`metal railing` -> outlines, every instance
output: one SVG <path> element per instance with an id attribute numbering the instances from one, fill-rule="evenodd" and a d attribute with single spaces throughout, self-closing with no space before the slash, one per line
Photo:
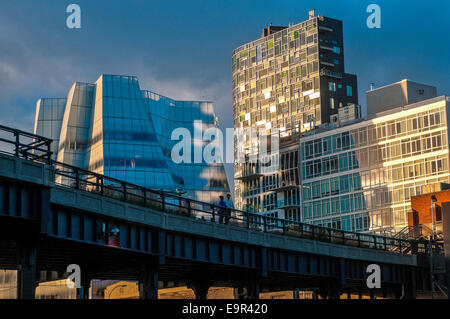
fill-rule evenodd
<path id="1" fill-rule="evenodd" d="M 13 152 L 5 152 L 20 157 L 46 163 L 52 168 L 55 178 L 55 184 L 73 188 L 93 193 L 172 214 L 177 214 L 193 218 L 197 218 L 214 223 L 221 223 L 253 230 L 326 242 L 357 247 L 389 251 L 406 254 L 427 253 L 427 242 L 387 237 L 383 236 L 346 231 L 308 224 L 235 209 L 229 209 L 210 203 L 203 202 L 163 191 L 147 188 L 96 173 L 63 163 L 57 162 L 51 159 L 50 144 L 51 140 L 38 136 L 2 126 L 0 126 L 0 131 L 4 130 L 13 134 L 14 140 L 5 142 L 15 145 Z M 19 139 L 23 136 L 33 139 L 32 143 L 28 145 L 23 144 Z M 442 245 L 436 243 L 432 250 L 437 252 L 442 251 Z M 45 145 L 45 149 L 40 148 Z"/>
<path id="2" fill-rule="evenodd" d="M 395 238 L 405 239 L 416 240 L 423 238 L 431 237 L 432 235 L 432 230 L 428 227 L 426 225 L 420 224 L 419 225 L 411 226 L 405 226 L 402 230 L 395 234 Z"/>
<path id="3" fill-rule="evenodd" d="M 0 152 L 35 161 L 43 162 L 49 164 L 51 163 L 51 146 L 52 140 L 44 137 L 16 129 L 0 125 Z"/>

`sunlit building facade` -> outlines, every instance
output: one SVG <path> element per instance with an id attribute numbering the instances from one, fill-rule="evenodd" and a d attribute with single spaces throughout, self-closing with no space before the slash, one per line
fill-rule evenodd
<path id="1" fill-rule="evenodd" d="M 341 21 L 314 14 L 312 9 L 308 20 L 289 27 L 271 26 L 264 29 L 261 38 L 241 46 L 232 52 L 232 81 L 234 129 L 244 131 L 251 128 L 265 131 L 268 135 L 279 129 L 281 138 L 309 130 L 330 120 L 341 108 L 351 104 L 358 104 L 356 76 L 344 72 L 344 60 L 343 31 Z M 296 151 L 285 150 L 289 155 L 280 155 L 279 160 L 285 166 L 278 172 L 267 175 L 260 172 L 257 164 L 248 163 L 247 159 L 252 155 L 252 146 L 259 141 L 249 139 L 235 142 L 236 149 L 246 155 L 245 164 L 238 160 L 235 152 L 235 193 L 237 206 L 257 212 L 270 214 L 277 217 L 292 216 L 292 211 L 288 213 L 283 209 L 279 209 L 277 202 L 285 202 L 284 198 L 296 198 L 291 206 L 297 205 L 294 219 L 300 219 L 298 207 L 299 189 L 298 176 L 291 176 L 287 182 L 297 180 L 295 194 L 284 194 L 287 189 L 276 189 L 284 186 L 283 170 L 296 171 L 297 164 L 293 160 L 298 157 L 298 146 Z"/>
<path id="2" fill-rule="evenodd" d="M 37 101 L 34 128 L 34 133 L 43 136 L 52 136 L 53 142 L 51 145 L 51 150 L 53 155 L 53 159 L 56 159 L 56 154 L 58 153 L 59 141 L 63 116 L 67 101 L 67 98 L 42 98 Z"/>
<path id="3" fill-rule="evenodd" d="M 216 202 L 219 195 L 230 192 L 223 164 L 217 163 L 206 163 L 202 157 L 199 163 L 184 163 L 176 164 L 172 161 L 171 154 L 172 147 L 180 141 L 171 139 L 172 130 L 180 127 L 185 128 L 194 136 L 194 129 L 202 133 L 209 128 L 218 126 L 218 120 L 214 113 L 213 103 L 204 101 L 177 101 L 152 92 L 141 90 L 138 79 L 134 76 L 101 75 L 95 83 L 74 83 L 66 99 L 41 99 L 37 102 L 35 128 L 34 133 L 51 138 L 55 141 L 53 158 L 60 162 L 87 169 L 114 178 L 150 188 L 173 192 L 185 192 L 187 197 L 209 202 Z M 191 144 L 203 146 L 206 141 L 197 141 Z M 202 121 L 201 127 L 194 127 L 194 121 Z"/>
<path id="4" fill-rule="evenodd" d="M 408 224 L 407 214 L 410 209 L 410 197 L 439 190 L 441 182 L 450 183 L 449 165 L 448 122 L 450 98 L 441 96 L 387 110 L 383 113 L 375 114 L 366 120 L 330 129 L 312 131 L 301 138 L 301 170 L 303 201 L 303 221 L 319 225 L 353 231 L 384 233 L 388 234 L 397 232 Z M 390 87 L 378 93 L 382 95 L 393 88 Z M 423 94 L 423 90 L 419 90 L 419 94 Z"/>
<path id="5" fill-rule="evenodd" d="M 0 269 L 0 299 L 15 299 L 17 296 L 17 271 L 13 270 L 8 270 Z"/>

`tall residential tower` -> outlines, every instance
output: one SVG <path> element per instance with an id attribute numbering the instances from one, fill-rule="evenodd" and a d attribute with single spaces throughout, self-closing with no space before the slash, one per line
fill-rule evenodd
<path id="1" fill-rule="evenodd" d="M 289 27 L 271 26 L 263 30 L 261 38 L 241 46 L 234 50 L 232 56 L 232 76 L 234 129 L 264 129 L 269 133 L 271 129 L 278 128 L 282 137 L 286 137 L 295 133 L 307 131 L 318 125 L 333 121 L 339 109 L 350 104 L 358 104 L 356 76 L 345 73 L 344 66 L 343 29 L 341 21 L 317 15 L 311 9 L 308 20 Z M 268 190 L 282 186 L 282 171 L 264 177 L 248 163 L 238 163 L 235 156 L 235 192 L 237 207 L 246 208 L 263 213 L 271 210 L 277 201 L 277 192 Z M 251 149 L 247 142 L 237 142 L 236 148 L 241 149 L 248 155 Z M 298 155 L 298 150 L 289 159 L 288 163 L 294 163 Z M 289 195 L 299 199 L 298 186 L 294 193 Z M 298 211 L 293 218 L 298 219 Z M 274 187 L 266 187 L 268 183 Z"/>

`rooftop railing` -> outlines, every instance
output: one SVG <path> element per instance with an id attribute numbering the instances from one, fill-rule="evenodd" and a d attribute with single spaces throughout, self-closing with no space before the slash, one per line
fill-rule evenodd
<path id="1" fill-rule="evenodd" d="M 192 218 L 196 218 L 213 223 L 219 223 L 258 231 L 283 235 L 363 248 L 382 250 L 405 254 L 421 254 L 429 251 L 429 241 L 418 241 L 352 232 L 313 225 L 309 224 L 236 209 L 230 209 L 214 204 L 199 201 L 168 192 L 152 189 L 136 185 L 77 167 L 52 160 L 50 148 L 51 140 L 43 137 L 6 127 L 0 125 L 0 142 L 5 143 L 12 147 L 9 151 L 0 149 L 4 153 L 31 160 L 45 163 L 50 166 L 54 173 L 55 179 L 55 184 L 93 193 L 145 207 L 168 213 L 181 215 Z M 432 247 L 434 252 L 439 253 L 443 252 L 443 245 L 435 242 Z M 3 136 L 5 132 L 10 135 L 9 139 Z M 28 144 L 22 140 L 30 139 Z"/>

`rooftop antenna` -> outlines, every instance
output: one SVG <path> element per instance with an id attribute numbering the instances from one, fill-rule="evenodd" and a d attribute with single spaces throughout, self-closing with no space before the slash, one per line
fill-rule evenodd
<path id="1" fill-rule="evenodd" d="M 311 9 L 310 11 L 309 9 L 309 19 L 310 19 L 314 18 L 315 14 L 315 9 Z"/>
<path id="2" fill-rule="evenodd" d="M 372 81 L 370 84 L 370 91 L 373 91 L 374 89 L 374 84 Z"/>

